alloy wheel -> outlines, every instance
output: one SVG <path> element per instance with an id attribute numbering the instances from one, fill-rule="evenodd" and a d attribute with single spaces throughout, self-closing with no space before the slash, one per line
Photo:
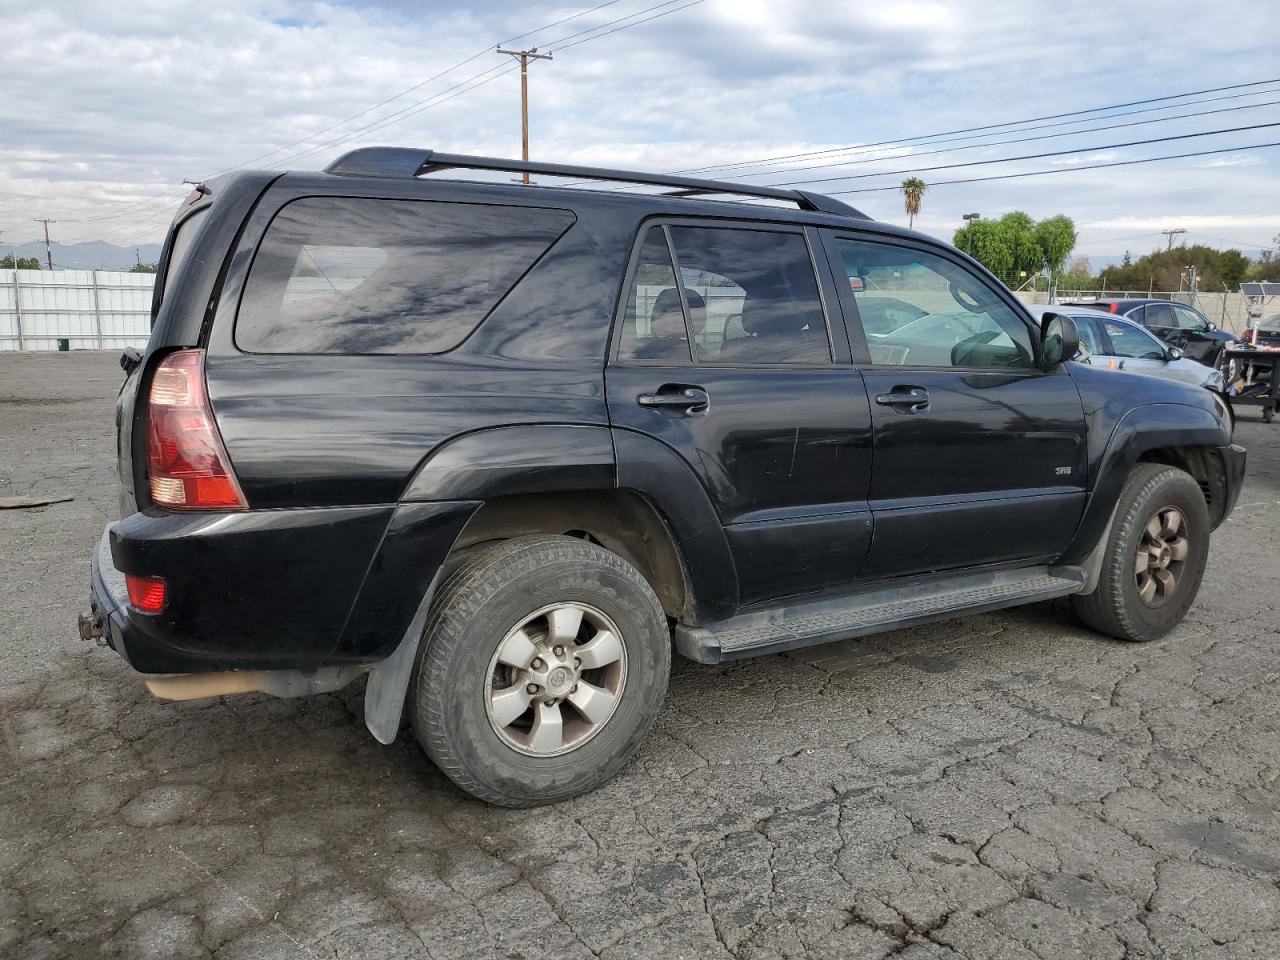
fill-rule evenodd
<path id="1" fill-rule="evenodd" d="M 1177 590 L 1179 582 L 1189 551 L 1186 517 L 1176 506 L 1165 506 L 1155 511 L 1144 527 L 1135 558 L 1135 577 L 1139 599 L 1149 607 L 1158 607 L 1167 603 Z"/>
<path id="2" fill-rule="evenodd" d="M 546 757 L 568 753 L 596 735 L 614 714 L 626 683 L 627 653 L 616 625 L 601 610 L 584 603 L 563 603 L 542 608 L 529 615 L 504 636 L 491 659 L 484 692 L 486 712 L 493 730 L 508 746 L 529 756 Z"/>

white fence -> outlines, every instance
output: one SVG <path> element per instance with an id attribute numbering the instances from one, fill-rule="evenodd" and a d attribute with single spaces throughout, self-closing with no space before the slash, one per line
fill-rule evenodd
<path id="1" fill-rule="evenodd" d="M 0 269 L 0 350 L 57 350 L 59 339 L 67 339 L 71 349 L 120 349 L 127 346 L 145 347 L 150 331 L 150 310 L 155 274 L 100 271 L 57 270 L 53 271 Z"/>

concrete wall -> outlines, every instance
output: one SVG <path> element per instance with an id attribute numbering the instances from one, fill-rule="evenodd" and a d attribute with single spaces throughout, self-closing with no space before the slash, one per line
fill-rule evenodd
<path id="1" fill-rule="evenodd" d="M 121 349 L 127 346 L 142 347 L 147 343 L 150 327 L 150 309 L 155 274 L 102 271 L 57 270 L 53 271 L 0 269 L 0 350 L 56 350 L 58 338 L 69 338 L 71 349 Z"/>

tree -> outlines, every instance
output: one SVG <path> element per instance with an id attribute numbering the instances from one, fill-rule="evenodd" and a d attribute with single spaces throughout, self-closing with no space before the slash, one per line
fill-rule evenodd
<path id="1" fill-rule="evenodd" d="M 154 263 L 145 263 L 139 262 L 129 269 L 129 273 L 156 273 L 158 269 L 158 264 Z"/>
<path id="2" fill-rule="evenodd" d="M 1058 215 L 1038 222 L 1035 227 L 1035 237 L 1043 256 L 1044 261 L 1053 273 L 1061 273 L 1064 263 L 1076 244 L 1077 236 L 1073 221 L 1064 215 Z"/>
<path id="3" fill-rule="evenodd" d="M 27 258 L 17 257 L 17 269 L 28 270 L 37 270 L 41 269 L 40 263 L 39 259 L 34 257 Z M 0 269 L 14 269 L 14 255 L 7 255 L 0 259 Z"/>
<path id="4" fill-rule="evenodd" d="M 1183 286 L 1187 266 L 1195 266 L 1198 286 L 1202 290 L 1221 291 L 1225 285 L 1228 289 L 1237 287 L 1240 281 L 1256 270 L 1256 266 L 1237 249 L 1219 250 L 1200 244 L 1169 249 L 1158 249 L 1134 261 L 1108 268 L 1102 272 L 1101 282 L 1105 288 L 1119 290 L 1151 290 L 1176 291 Z"/>
<path id="5" fill-rule="evenodd" d="M 909 227 L 913 226 L 914 217 L 919 214 L 923 197 L 927 191 L 927 184 L 922 180 L 916 177 L 912 177 L 903 181 L 901 185 L 905 209 L 909 216 Z"/>
<path id="6" fill-rule="evenodd" d="M 1007 276 L 1013 272 L 1014 254 L 1005 232 L 998 222 L 978 219 L 971 221 L 964 227 L 957 230 L 953 237 L 953 245 L 971 255 L 996 275 Z"/>
<path id="7" fill-rule="evenodd" d="M 1029 276 L 1038 273 L 1044 260 L 1036 235 L 1036 226 L 1032 218 L 1022 211 L 1013 211 L 1003 216 L 997 223 L 1012 254 L 1012 272 L 1017 273 L 1025 272 Z"/>
<path id="8" fill-rule="evenodd" d="M 955 246 L 970 253 L 992 272 L 1000 276 L 1011 277 L 1021 271 L 1034 276 L 1046 263 L 1054 272 L 1060 272 L 1076 241 L 1074 225 L 1070 218 L 1060 215 L 1037 222 L 1022 211 L 1012 211 L 997 221 L 975 220 L 955 232 L 952 242 Z"/>

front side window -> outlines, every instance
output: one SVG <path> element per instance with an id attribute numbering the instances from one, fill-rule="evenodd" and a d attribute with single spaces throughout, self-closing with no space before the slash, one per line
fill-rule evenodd
<path id="1" fill-rule="evenodd" d="M 1105 353 L 1095 328 L 1093 318 L 1076 315 L 1072 317 L 1081 341 L 1090 355 L 1101 355 Z"/>
<path id="2" fill-rule="evenodd" d="M 1112 320 L 1104 320 L 1103 325 L 1115 356 L 1126 358 L 1160 360 L 1164 359 L 1164 348 L 1158 340 L 1144 331 L 1129 324 Z"/>
<path id="3" fill-rule="evenodd" d="M 453 349 L 471 332 L 574 221 L 567 211 L 510 206 L 313 196 L 288 203 L 271 222 L 252 264 L 236 324 L 236 345 L 249 352 L 288 353 L 429 354 Z"/>
<path id="4" fill-rule="evenodd" d="M 873 364 L 936 367 L 991 368 L 1031 368 L 1035 364 L 1030 329 L 981 279 L 943 257 L 913 248 L 859 240 L 840 239 L 835 242 L 863 325 Z"/>
<path id="5" fill-rule="evenodd" d="M 1194 332 L 1205 332 L 1208 328 L 1207 322 L 1201 315 L 1191 308 L 1173 303 L 1172 308 L 1175 314 L 1177 326 L 1182 329 Z"/>

